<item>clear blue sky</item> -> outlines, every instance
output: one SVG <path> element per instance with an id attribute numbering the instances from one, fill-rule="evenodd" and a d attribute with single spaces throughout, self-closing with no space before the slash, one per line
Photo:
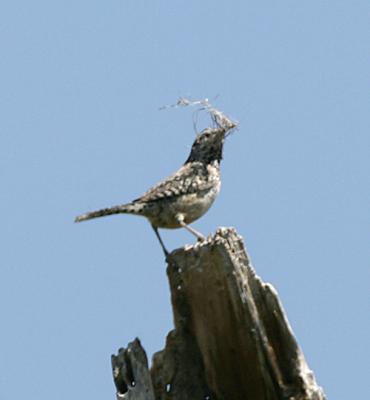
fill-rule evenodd
<path id="1" fill-rule="evenodd" d="M 3 1 L 0 6 L 0 204 L 1 208 L 0 297 L 0 400 L 24 397 L 31 400 L 114 399 L 109 355 L 138 335 L 150 355 L 164 346 L 165 336 L 172 326 L 170 299 L 162 252 L 149 225 L 143 218 L 118 216 L 75 225 L 72 220 L 79 213 L 132 200 L 178 168 L 186 158 L 194 136 L 191 109 L 157 110 L 160 106 L 172 103 L 180 96 L 218 98 L 214 104 L 240 122 L 240 129 L 226 141 L 221 194 L 211 211 L 193 226 L 207 235 L 220 226 L 234 226 L 243 237 L 258 274 L 277 288 L 292 326 L 308 362 L 330 399 L 341 400 L 367 397 L 369 352 L 369 285 L 370 57 L 370 1 L 223 1 L 55 1 Z M 187 231 L 161 231 L 169 249 L 194 241 Z"/>

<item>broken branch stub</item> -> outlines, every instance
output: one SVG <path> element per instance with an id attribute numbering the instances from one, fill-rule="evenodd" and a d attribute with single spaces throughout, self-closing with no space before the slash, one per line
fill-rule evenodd
<path id="1" fill-rule="evenodd" d="M 121 348 L 118 353 L 118 355 L 112 355 L 111 359 L 114 383 L 116 387 L 116 394 L 117 400 L 121 399 L 132 400 L 155 400 L 154 392 L 151 381 L 147 358 L 145 351 L 142 347 L 140 342 L 137 338 L 125 348 Z"/>
<path id="2" fill-rule="evenodd" d="M 308 367 L 290 327 L 276 292 L 271 285 L 263 283 L 256 275 L 251 265 L 242 240 L 233 229 L 221 228 L 205 242 L 173 251 L 169 256 L 167 269 L 170 285 L 175 327 L 168 335 L 165 350 L 154 354 L 151 372 L 151 383 L 157 400 L 172 399 L 180 400 L 193 399 L 231 400 L 247 399 L 260 400 L 324 400 L 325 396 Z M 143 371 L 143 382 L 148 382 L 147 373 Z M 129 397 L 133 399 L 142 399 L 138 397 Z"/>

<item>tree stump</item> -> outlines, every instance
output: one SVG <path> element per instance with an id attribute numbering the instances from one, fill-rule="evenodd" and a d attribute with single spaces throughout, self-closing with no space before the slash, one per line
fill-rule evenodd
<path id="1" fill-rule="evenodd" d="M 165 349 L 154 354 L 151 370 L 149 368 L 145 352 L 137 338 L 127 349 L 120 349 L 118 356 L 112 356 L 112 366 L 118 399 L 194 400 L 198 399 L 221 400 L 324 400 L 325 396 L 321 388 L 317 385 L 313 374 L 309 369 L 290 327 L 276 291 L 270 284 L 263 283 L 252 267 L 241 237 L 233 229 L 219 228 L 215 235 L 202 242 L 173 251 L 168 257 L 167 273 L 169 278 L 175 328 L 168 334 Z"/>

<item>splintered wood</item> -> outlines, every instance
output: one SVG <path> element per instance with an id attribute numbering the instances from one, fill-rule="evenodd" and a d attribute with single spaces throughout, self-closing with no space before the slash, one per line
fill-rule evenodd
<path id="1" fill-rule="evenodd" d="M 243 400 L 247 399 L 260 400 L 324 400 L 325 396 L 309 368 L 293 334 L 277 294 L 271 285 L 263 283 L 252 267 L 242 240 L 233 229 L 222 228 L 206 241 L 176 250 L 169 255 L 167 272 L 169 277 L 175 329 L 168 334 L 165 349 L 153 355 L 153 364 L 149 372 L 145 353 L 139 342 L 134 342 L 135 351 L 122 349 L 117 357 L 113 356 L 113 367 L 118 399 L 176 399 Z"/>

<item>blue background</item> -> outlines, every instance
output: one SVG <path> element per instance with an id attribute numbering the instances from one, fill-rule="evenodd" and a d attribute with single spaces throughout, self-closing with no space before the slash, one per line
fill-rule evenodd
<path id="1" fill-rule="evenodd" d="M 258 274 L 277 288 L 292 326 L 308 362 L 330 399 L 366 398 L 368 394 L 369 324 L 369 236 L 370 102 L 369 1 L 196 1 L 68 1 L 14 0 L 0 4 L 0 204 L 1 208 L 0 297 L 0 399 L 114 399 L 109 355 L 138 335 L 149 355 L 163 348 L 167 332 L 172 328 L 170 298 L 163 254 L 146 219 L 122 215 L 75 225 L 72 220 L 79 213 L 132 200 L 161 179 L 175 171 L 187 157 L 194 135 L 191 109 L 157 110 L 161 106 L 175 102 L 179 96 L 215 99 L 215 105 L 240 122 L 240 129 L 227 140 L 222 168 L 223 185 L 220 197 L 207 215 L 193 225 L 204 234 L 213 233 L 218 226 L 234 226 L 243 237 Z M 168 248 L 172 249 L 195 241 L 185 230 L 161 231 Z M 202 116 L 199 128 L 208 121 Z"/>

